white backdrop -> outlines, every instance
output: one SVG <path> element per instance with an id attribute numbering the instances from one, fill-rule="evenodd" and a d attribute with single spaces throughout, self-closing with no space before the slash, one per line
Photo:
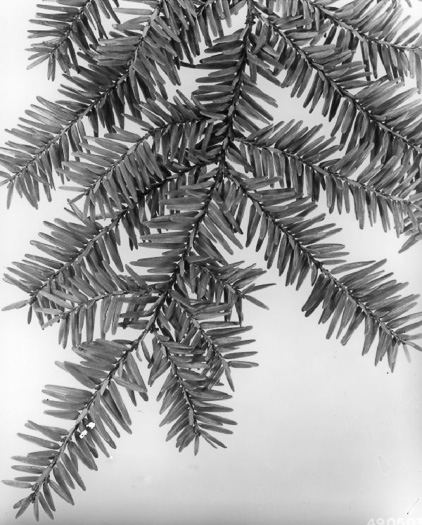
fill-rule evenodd
<path id="1" fill-rule="evenodd" d="M 245 323 L 252 325 L 260 367 L 235 373 L 234 417 L 238 423 L 234 435 L 226 439 L 228 450 L 214 450 L 205 444 L 196 458 L 190 449 L 179 455 L 173 443 L 165 443 L 166 428 L 159 428 L 158 405 L 153 401 L 132 410 L 133 435 L 121 437 L 111 459 L 101 458 L 98 473 L 82 470 L 88 492 L 75 491 L 75 508 L 57 499 L 56 521 L 62 525 L 82 524 L 213 525 L 291 524 L 364 525 L 372 518 L 422 518 L 421 378 L 422 356 L 413 351 L 411 364 L 400 354 L 395 372 L 391 375 L 385 362 L 373 367 L 374 351 L 361 358 L 362 334 L 356 335 L 346 347 L 325 339 L 327 326 L 317 325 L 317 314 L 306 320 L 300 310 L 310 289 L 305 287 L 298 293 L 272 270 L 258 282 L 278 282 L 258 295 L 270 308 L 269 312 L 251 306 L 245 312 Z M 1 366 L 0 371 L 1 427 L 0 480 L 13 477 L 10 456 L 30 452 L 30 445 L 16 437 L 28 419 L 39 421 L 42 416 L 42 386 L 62 383 L 64 375 L 53 362 L 69 358 L 69 351 L 58 346 L 55 327 L 43 332 L 37 324 L 27 325 L 24 311 L 0 313 Z M 47 83 L 44 65 L 27 72 L 26 32 L 36 11 L 35 0 L 18 0 L 3 7 L 0 23 L 0 128 L 12 128 L 38 94 L 55 101 L 58 84 Z M 9 212 L 5 209 L 6 191 L 0 188 L 0 271 L 29 252 L 34 253 L 28 242 L 44 229 L 41 221 L 61 216 L 67 193 L 58 191 L 53 204 L 43 203 L 38 212 L 16 196 Z M 402 242 L 378 227 L 361 232 L 355 222 L 346 219 L 344 237 L 354 260 L 389 258 L 388 270 L 394 270 L 398 279 L 410 282 L 409 293 L 422 291 L 420 265 L 422 250 L 420 245 L 402 255 L 396 254 Z M 23 496 L 19 490 L 0 485 L 0 525 L 14 523 L 13 503 Z M 0 307 L 23 298 L 21 291 L 0 282 Z M 297 114 L 304 115 L 299 102 L 288 98 L 282 108 L 286 120 Z M 261 252 L 256 255 L 253 248 L 237 254 L 237 258 L 265 267 Z M 29 510 L 20 520 L 21 525 L 34 522 Z M 0 141 L 3 145 L 8 135 L 0 132 Z"/>

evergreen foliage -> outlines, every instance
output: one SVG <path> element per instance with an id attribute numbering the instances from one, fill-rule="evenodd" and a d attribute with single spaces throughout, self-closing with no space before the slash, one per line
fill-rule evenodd
<path id="1" fill-rule="evenodd" d="M 96 471 L 99 450 L 107 456 L 121 430 L 131 433 L 128 399 L 134 404 L 147 400 L 147 389 L 160 378 L 162 424 L 170 424 L 168 436 L 181 451 L 192 443 L 196 454 L 202 439 L 215 447 L 225 447 L 218 435 L 231 433 L 227 390 L 234 390 L 231 369 L 255 366 L 250 359 L 256 352 L 241 348 L 254 341 L 246 338 L 242 307 L 244 299 L 265 308 L 254 293 L 270 285 L 254 283 L 266 271 L 226 260 L 234 247 L 243 248 L 238 234 L 246 233 L 246 246 L 255 243 L 269 268 L 275 265 L 287 284 L 299 288 L 306 279 L 313 288 L 302 310 L 307 317 L 320 308 L 320 322 L 328 324 L 327 338 L 335 334 L 345 345 L 360 325 L 364 330 L 363 355 L 374 347 L 375 364 L 385 358 L 393 371 L 399 351 L 421 347 L 416 343 L 422 315 L 413 312 L 417 295 L 402 295 L 404 286 L 383 270 L 385 261 L 349 261 L 343 245 L 327 240 L 340 230 L 317 210 L 326 203 L 329 212 L 351 213 L 362 228 L 377 221 L 403 238 L 403 251 L 422 239 L 422 111 L 416 95 L 422 90 L 422 39 L 418 25 L 404 15 L 400 0 L 224 0 L 49 0 L 39 6 L 32 37 L 30 68 L 47 61 L 48 78 L 54 79 L 57 66 L 63 71 L 62 100 L 53 103 L 41 97 L 11 133 L 15 138 L 0 153 L 2 184 L 7 188 L 9 204 L 15 192 L 36 208 L 45 196 L 50 201 L 59 183 L 74 192 L 64 217 L 45 224 L 42 241 L 32 241 L 38 251 L 10 267 L 5 279 L 27 295 L 9 308 L 24 308 L 44 327 L 59 323 L 59 343 L 71 346 L 78 359 L 58 364 L 79 382 L 79 388 L 49 385 L 45 388 L 47 413 L 64 421 L 60 427 L 26 423 L 33 433 L 19 435 L 37 446 L 37 450 L 15 460 L 13 468 L 24 475 L 5 482 L 30 492 L 15 504 L 18 517 L 31 505 L 38 520 L 40 509 L 53 518 L 55 496 L 73 504 L 71 488 L 84 487 L 80 465 Z M 270 83 L 272 93 L 283 87 L 311 111 L 317 110 L 333 124 L 330 138 L 323 137 L 320 126 L 308 127 L 300 121 L 273 122 L 272 112 L 278 103 L 267 91 Z M 190 97 L 183 91 L 182 69 L 200 70 L 196 89 Z M 121 249 L 129 244 L 132 260 L 125 261 Z M 181 86 L 174 98 L 168 95 L 170 85 Z M 231 21 L 242 19 L 240 29 L 231 29 Z M 154 256 L 144 257 L 145 248 L 153 249 Z"/>

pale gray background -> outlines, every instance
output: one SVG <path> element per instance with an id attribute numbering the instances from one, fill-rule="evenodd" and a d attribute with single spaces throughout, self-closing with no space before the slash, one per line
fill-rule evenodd
<path id="1" fill-rule="evenodd" d="M 245 324 L 252 324 L 260 368 L 235 371 L 236 393 L 232 404 L 237 425 L 234 435 L 225 439 L 229 449 L 215 451 L 205 443 L 196 458 L 190 449 L 179 455 L 173 443 L 165 443 L 166 428 L 159 428 L 158 407 L 154 401 L 131 410 L 134 422 L 132 436 L 124 435 L 111 459 L 101 458 L 98 473 L 82 470 L 88 492 L 74 491 L 75 508 L 57 499 L 56 522 L 62 525 L 84 524 L 91 525 L 110 524 L 183 525 L 322 524 L 364 525 L 372 518 L 422 518 L 421 378 L 422 356 L 413 351 L 411 365 L 401 353 L 393 376 L 385 363 L 373 367 L 374 351 L 361 358 L 362 333 L 356 334 L 347 347 L 325 339 L 326 327 L 317 324 L 318 314 L 306 320 L 300 310 L 310 290 L 305 285 L 299 294 L 272 270 L 259 281 L 280 283 L 260 293 L 259 298 L 270 306 L 269 312 L 250 306 L 246 312 Z M 31 446 L 16 437 L 27 419 L 43 421 L 41 388 L 48 383 L 63 383 L 65 375 L 54 365 L 54 361 L 68 359 L 70 354 L 57 345 L 55 327 L 43 332 L 36 323 L 27 327 L 23 310 L 0 313 L 1 364 L 0 369 L 1 430 L 0 479 L 12 478 L 10 456 L 31 451 Z M 44 65 L 27 72 L 27 20 L 35 15 L 35 0 L 18 0 L 3 5 L 0 23 L 0 129 L 13 127 L 38 94 L 55 101 L 58 84 L 47 83 Z M 10 211 L 5 210 L 5 188 L 0 191 L 0 270 L 33 250 L 28 243 L 44 228 L 41 221 L 61 216 L 67 193 L 56 194 L 53 205 L 44 202 L 38 212 L 16 197 Z M 403 255 L 396 254 L 401 244 L 392 233 L 385 235 L 380 226 L 361 232 L 355 222 L 346 220 L 344 235 L 352 260 L 389 257 L 388 270 L 394 270 L 399 279 L 411 282 L 410 292 L 422 291 L 420 265 L 422 251 L 420 245 Z M 0 525 L 14 524 L 13 503 L 25 493 L 0 484 Z M 18 289 L 0 282 L 1 307 L 24 297 Z M 299 101 L 288 98 L 280 106 L 284 120 L 303 113 Z M 252 248 L 236 255 L 236 260 L 252 261 L 264 269 L 263 256 Z M 34 522 L 30 510 L 20 520 L 21 525 Z M 0 132 L 0 141 L 3 145 L 7 135 Z"/>

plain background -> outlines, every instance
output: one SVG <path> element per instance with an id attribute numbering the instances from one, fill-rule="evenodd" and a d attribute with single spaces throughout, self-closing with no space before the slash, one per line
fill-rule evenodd
<path id="1" fill-rule="evenodd" d="M 401 352 L 394 375 L 390 373 L 386 362 L 373 367 L 374 351 L 361 358 L 362 332 L 357 333 L 346 347 L 325 339 L 327 326 L 317 325 L 318 314 L 306 320 L 300 310 L 310 290 L 307 285 L 299 292 L 284 286 L 284 279 L 273 269 L 258 281 L 278 283 L 257 296 L 271 308 L 268 312 L 251 305 L 246 311 L 245 324 L 253 324 L 254 349 L 258 351 L 259 368 L 235 371 L 236 392 L 232 404 L 238 425 L 226 440 L 227 450 L 214 450 L 205 443 L 196 458 L 190 449 L 179 455 L 173 443 L 165 443 L 166 428 L 159 428 L 158 405 L 153 401 L 131 409 L 134 435 L 121 437 L 111 459 L 100 458 L 98 472 L 82 471 L 88 492 L 74 491 L 75 508 L 57 499 L 56 521 L 62 525 L 87 524 L 203 525 L 268 524 L 276 523 L 365 525 L 372 518 L 422 518 L 421 379 L 422 356 L 414 351 L 410 365 Z M 1 428 L 0 479 L 13 478 L 10 456 L 30 452 L 31 446 L 15 436 L 25 430 L 25 420 L 43 421 L 41 388 L 48 383 L 62 384 L 67 379 L 53 362 L 69 358 L 69 351 L 58 346 L 56 327 L 42 332 L 37 324 L 27 325 L 24 310 L 0 313 L 1 364 L 0 369 Z M 38 94 L 55 101 L 58 84 L 47 83 L 44 65 L 27 72 L 26 32 L 36 9 L 34 0 L 18 0 L 3 7 L 0 25 L 0 128 L 12 128 Z M 409 293 L 422 291 L 420 244 L 401 256 L 397 253 L 402 241 L 396 239 L 394 233 L 384 234 L 380 226 L 361 231 L 351 217 L 340 217 L 345 229 L 342 237 L 354 260 L 389 258 L 388 270 L 394 270 L 398 279 L 410 282 Z M 5 210 L 6 192 L 0 189 L 0 271 L 29 252 L 34 253 L 28 242 L 45 229 L 41 221 L 60 216 L 68 194 L 58 191 L 52 204 L 43 202 L 38 212 L 16 196 L 9 212 Z M 0 484 L 0 525 L 14 523 L 13 503 L 24 495 L 17 490 Z M 23 293 L 1 281 L 0 286 L 0 307 L 23 298 Z M 288 98 L 278 98 L 286 120 L 303 112 L 299 101 Z M 255 254 L 254 246 L 234 257 L 265 269 L 262 253 Z M 30 510 L 20 520 L 21 525 L 34 522 Z M 2 145 L 8 136 L 0 133 Z"/>

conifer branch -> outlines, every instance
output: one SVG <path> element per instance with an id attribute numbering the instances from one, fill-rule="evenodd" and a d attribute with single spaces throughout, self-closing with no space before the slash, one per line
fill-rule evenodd
<path id="1" fill-rule="evenodd" d="M 89 365 L 99 365 L 95 358 L 100 351 L 107 364 L 104 370 L 100 368 L 94 369 L 83 365 L 79 366 L 66 362 L 61 366 L 73 375 L 86 387 L 93 390 L 48 385 L 44 391 L 48 395 L 58 399 L 55 410 L 49 410 L 45 412 L 57 417 L 75 421 L 69 430 L 44 427 L 28 422 L 27 426 L 46 435 L 51 441 L 47 442 L 35 437 L 29 440 L 50 450 L 47 454 L 36 452 L 24 457 L 13 458 L 23 463 L 40 467 L 35 482 L 30 484 L 31 494 L 19 502 L 17 518 L 32 502 L 35 506 L 38 500 L 51 518 L 55 508 L 50 488 L 66 501 L 73 504 L 73 500 L 69 488 L 74 488 L 72 478 L 84 489 L 86 489 L 78 472 L 79 460 L 90 469 L 98 470 L 94 458 L 98 457 L 97 446 L 108 456 L 107 450 L 102 443 L 103 439 L 109 446 L 116 448 L 106 426 L 119 438 L 119 433 L 110 416 L 125 430 L 130 433 L 130 418 L 119 402 L 121 398 L 116 385 L 117 381 L 116 377 L 122 373 L 123 368 L 127 367 L 126 372 L 135 366 L 134 361 L 129 364 L 129 356 L 136 350 L 147 333 L 143 332 L 137 339 L 129 344 L 118 341 L 101 341 L 81 346 Z M 133 383 L 132 387 L 145 396 L 145 388 L 141 378 L 141 384 Z M 91 375 L 95 370 L 95 378 Z M 53 475 L 56 481 L 51 480 Z"/>
<path id="2" fill-rule="evenodd" d="M 102 225 L 97 221 L 83 215 L 75 205 L 71 205 L 71 214 L 79 222 L 71 222 L 56 220 L 56 224 L 52 223 L 46 223 L 52 230 L 52 236 L 43 236 L 48 239 L 49 244 L 33 241 L 32 244 L 41 250 L 47 256 L 27 255 L 25 260 L 8 269 L 10 273 L 5 275 L 5 280 L 17 286 L 30 296 L 25 304 L 30 304 L 30 317 L 33 305 L 39 308 L 51 308 L 50 300 L 40 295 L 44 289 L 51 292 L 52 288 L 66 293 L 65 282 L 82 268 L 91 268 L 105 271 L 104 262 L 113 261 L 120 269 L 122 264 L 119 255 L 119 246 L 120 242 L 119 225 L 123 226 L 129 238 L 131 245 L 137 248 L 139 241 L 139 231 L 142 235 L 147 229 L 145 225 L 141 224 L 139 210 L 136 214 L 134 206 L 128 206 L 117 212 L 108 224 Z M 159 195 L 174 176 L 173 172 L 168 172 L 166 177 L 152 184 L 143 192 L 139 192 L 137 205 L 148 206 L 152 218 L 157 212 L 156 202 Z M 41 326 L 45 323 L 44 317 L 39 316 Z"/>
<path id="3" fill-rule="evenodd" d="M 303 0 L 302 5 L 307 5 L 306 14 L 313 15 L 317 24 L 324 19 L 332 22 L 332 27 L 327 37 L 327 43 L 333 41 L 337 35 L 337 45 L 341 46 L 348 41 L 348 48 L 354 50 L 360 45 L 366 69 L 376 77 L 378 73 L 377 58 L 383 64 L 387 75 L 390 79 L 398 78 L 403 79 L 406 74 L 413 76 L 417 75 L 417 82 L 420 89 L 422 78 L 416 66 L 416 61 L 420 62 L 422 51 L 422 42 L 416 30 L 420 23 L 419 19 L 409 25 L 410 17 L 404 17 L 402 7 L 388 0 L 383 2 L 364 2 L 360 0 L 352 2 L 348 5 L 331 8 L 314 0 Z M 291 8 L 292 3 L 288 2 L 287 9 Z M 405 29 L 399 32 L 400 26 L 405 26 Z"/>
<path id="4" fill-rule="evenodd" d="M 273 284 L 254 284 L 265 271 L 225 258 L 256 240 L 256 251 L 263 249 L 268 270 L 275 263 L 286 284 L 300 288 L 310 275 L 310 294 L 302 309 L 307 317 L 320 308 L 320 323 L 328 323 L 327 339 L 335 333 L 345 345 L 361 324 L 365 324 L 363 355 L 376 344 L 375 365 L 385 357 L 393 371 L 399 350 L 418 349 L 422 314 L 412 312 L 419 296 L 402 294 L 405 285 L 383 270 L 386 261 L 349 262 L 343 244 L 327 240 L 341 230 L 316 212 L 324 192 L 329 212 L 353 211 L 361 228 L 380 219 L 384 228 L 406 237 L 402 251 L 422 239 L 422 203 L 420 175 L 422 138 L 421 107 L 415 100 L 416 89 L 401 90 L 406 76 L 414 76 L 421 87 L 420 38 L 395 2 L 355 0 L 339 8 L 337 1 L 297 0 L 151 0 L 116 9 L 108 0 L 56 0 L 57 6 L 45 7 L 42 18 L 48 40 L 35 46 L 34 64 L 49 59 L 51 77 L 57 61 L 66 72 L 65 100 L 54 104 L 41 98 L 12 133 L 23 143 L 8 142 L 0 161 L 10 173 L 0 172 L 10 203 L 14 189 L 37 207 L 42 187 L 50 200 L 56 173 L 77 196 L 68 201 L 71 219 L 44 223 L 48 229 L 34 245 L 42 252 L 13 264 L 5 278 L 28 295 L 5 309 L 29 307 L 28 318 L 35 314 L 43 328 L 59 323 L 59 342 L 64 346 L 71 342 L 80 361 L 58 364 L 84 388 L 46 386 L 48 415 L 72 421 L 70 430 L 28 422 L 27 427 L 46 436 L 20 435 L 42 449 L 17 458 L 13 469 L 26 474 L 5 483 L 32 491 L 14 505 L 20 516 L 31 504 L 37 520 L 41 509 L 51 518 L 55 509 L 52 493 L 73 504 L 72 489 L 85 486 L 78 470 L 79 461 L 94 470 L 100 449 L 106 456 L 122 429 L 131 433 L 131 419 L 122 390 L 136 406 L 138 393 L 145 401 L 147 387 L 138 366 L 142 352 L 147 363 L 150 387 L 162 378 L 158 396 L 163 425 L 170 424 L 167 436 L 181 450 L 192 444 L 196 454 L 202 439 L 214 447 L 226 447 L 215 435 L 230 434 L 235 421 L 221 415 L 232 410 L 224 404 L 234 390 L 232 369 L 253 367 L 255 352 L 240 348 L 255 341 L 242 336 L 252 328 L 244 325 L 244 300 L 267 309 L 254 293 Z M 305 127 L 301 121 L 277 122 L 277 89 L 285 87 L 334 124 L 330 139 L 320 135 L 321 126 Z M 201 71 L 195 91 L 189 95 L 179 75 L 185 67 Z M 95 7 L 112 18 L 124 17 L 107 36 Z M 169 102 L 167 83 L 183 86 Z M 230 31 L 232 19 L 244 15 L 244 25 Z M 377 60 L 386 73 L 378 79 Z M 119 339 L 125 329 L 136 335 Z M 80 46 L 80 64 L 72 45 Z M 153 256 L 144 258 L 143 249 L 153 250 Z M 132 249 L 129 257 L 123 251 L 125 243 Z M 84 129 L 89 121 L 92 137 Z M 266 92 L 270 81 L 275 93 Z"/>
<path id="5" fill-rule="evenodd" d="M 348 325 L 348 329 L 340 342 L 344 345 L 362 321 L 366 323 L 364 353 L 368 350 L 379 332 L 379 344 L 376 354 L 376 364 L 387 353 L 390 367 L 394 368 L 397 352 L 399 345 L 408 345 L 422 350 L 412 339 L 405 329 L 395 330 L 389 323 L 394 317 L 394 313 L 405 313 L 416 305 L 416 294 L 402 298 L 394 294 L 403 287 L 401 283 L 386 280 L 392 275 L 376 271 L 385 263 L 362 262 L 356 267 L 365 266 L 364 270 L 349 273 L 338 280 L 333 274 L 356 268 L 353 264 L 344 264 L 343 256 L 348 254 L 341 251 L 344 245 L 334 244 L 321 244 L 321 240 L 337 232 L 330 224 L 312 229 L 325 216 L 319 216 L 296 224 L 296 216 L 307 217 L 314 208 L 306 199 L 295 199 L 289 203 L 294 194 L 291 190 L 278 190 L 279 198 L 275 200 L 276 190 L 272 190 L 268 193 L 261 189 L 274 181 L 263 178 L 261 182 L 257 176 L 250 182 L 232 169 L 230 176 L 252 202 L 251 212 L 249 219 L 247 245 L 251 243 L 261 222 L 257 247 L 258 252 L 268 232 L 267 250 L 265 256 L 270 268 L 279 247 L 279 257 L 277 263 L 280 275 L 286 270 L 286 285 L 296 283 L 299 288 L 309 271 L 312 275 L 313 292 L 303 308 L 307 316 L 311 314 L 320 303 L 324 300 L 324 311 L 319 322 L 327 322 L 333 315 L 333 321 L 329 330 L 329 337 L 342 315 L 343 322 L 340 326 L 339 333 Z M 334 270 L 329 270 L 326 265 L 335 265 Z M 268 198 L 269 204 L 265 203 Z"/>
<path id="6" fill-rule="evenodd" d="M 56 1 L 56 5 L 39 5 L 44 10 L 37 13 L 37 19 L 30 21 L 34 24 L 40 25 L 47 29 L 29 31 L 30 37 L 35 39 L 46 38 L 50 39 L 32 44 L 31 49 L 34 53 L 30 58 L 32 62 L 29 67 L 33 67 L 48 59 L 48 78 L 55 79 L 56 63 L 60 66 L 63 71 L 68 74 L 72 68 L 79 72 L 77 56 L 74 44 L 86 53 L 90 51 L 90 46 L 98 46 L 98 38 L 106 38 L 107 34 L 102 24 L 101 16 L 112 17 L 116 22 L 120 22 L 109 0 L 85 0 L 76 3 L 72 0 L 62 1 Z M 115 5 L 118 6 L 118 0 L 113 0 Z"/>
<path id="7" fill-rule="evenodd" d="M 176 161 L 181 165 L 186 153 L 183 148 L 179 148 L 179 142 L 182 134 L 185 146 L 188 142 L 196 143 L 206 124 L 212 120 L 193 116 L 186 120 L 173 122 L 152 128 L 148 126 L 148 132 L 141 136 L 116 128 L 113 138 L 95 139 L 82 144 L 90 153 L 80 152 L 76 154 L 77 160 L 66 163 L 62 172 L 67 178 L 80 185 L 83 189 L 73 202 L 85 197 L 83 209 L 92 214 L 96 215 L 98 206 L 104 220 L 113 212 L 114 208 L 121 209 L 122 204 L 133 205 L 138 199 L 138 193 L 158 179 L 165 177 L 165 167 L 169 162 Z M 133 142 L 130 149 L 119 141 Z M 157 155 L 162 149 L 161 161 L 164 165 L 164 169 L 160 164 Z M 149 138 L 158 139 L 153 141 L 153 150 L 148 143 Z M 166 135 L 170 136 L 171 143 L 166 139 Z M 189 127 L 189 136 L 184 130 Z M 138 174 L 132 167 L 139 169 Z M 177 139 L 172 139 L 175 134 Z"/>
<path id="8" fill-rule="evenodd" d="M 10 196 L 9 203 L 14 189 L 25 197 L 36 208 L 39 200 L 39 185 L 41 184 L 49 200 L 51 196 L 50 188 L 54 188 L 53 178 L 53 168 L 60 169 L 63 161 L 69 161 L 69 151 L 80 151 L 80 143 L 85 137 L 83 119 L 88 118 L 95 134 L 98 134 L 99 118 L 110 133 L 115 123 L 114 113 L 117 117 L 122 112 L 124 99 L 135 115 L 140 115 L 136 104 L 140 102 L 139 88 L 148 97 L 155 97 L 157 83 L 163 90 L 164 80 L 158 72 L 157 59 L 164 72 L 176 83 L 176 66 L 172 55 L 168 56 L 166 48 L 159 45 L 162 38 L 161 33 L 156 41 L 153 37 L 149 43 L 151 29 L 160 17 L 164 2 L 159 0 L 127 60 L 119 67 L 110 68 L 91 62 L 90 69 L 82 68 L 80 78 L 67 76 L 67 80 L 75 85 L 77 90 L 70 85 L 61 87 L 68 100 L 61 103 L 52 103 L 40 98 L 44 108 L 35 107 L 36 112 L 31 115 L 35 120 L 30 124 L 42 129 L 32 135 L 17 128 L 11 132 L 28 142 L 29 148 L 24 144 L 11 144 L 12 148 L 5 150 L 14 156 L 0 155 L 0 161 L 13 175 L 1 174 L 7 181 Z M 45 119 L 55 123 L 53 129 L 46 128 Z M 119 117 L 121 128 L 124 121 Z M 79 93 L 82 87 L 84 94 Z M 61 150 L 58 156 L 57 149 Z"/>
<path id="9" fill-rule="evenodd" d="M 261 20 L 270 25 L 273 30 L 286 44 L 291 50 L 292 55 L 287 63 L 288 75 L 282 84 L 283 87 L 294 86 L 293 95 L 300 96 L 308 86 L 308 96 L 304 103 L 305 108 L 311 102 L 311 112 L 324 93 L 325 101 L 323 115 L 329 115 L 330 120 L 336 117 L 336 123 L 332 132 L 333 136 L 341 127 L 341 145 L 347 145 L 349 150 L 362 143 L 369 143 L 369 138 L 379 136 L 377 143 L 385 152 L 388 147 L 398 148 L 396 141 L 403 147 L 411 150 L 417 160 L 421 153 L 421 138 L 420 103 L 412 113 L 411 117 L 414 130 L 399 125 L 393 116 L 395 111 L 401 115 L 407 108 L 402 107 L 403 102 L 408 101 L 414 93 L 413 89 L 403 93 L 397 93 L 397 82 L 382 78 L 375 82 L 362 81 L 366 74 L 364 69 L 358 64 L 349 64 L 350 51 L 328 45 L 324 48 L 320 46 L 314 47 L 311 43 L 316 34 L 302 29 L 303 36 L 298 32 L 299 24 L 306 24 L 299 20 L 294 30 L 294 38 L 288 33 L 292 31 L 286 23 L 276 15 L 271 15 Z M 274 65 L 281 60 L 266 54 L 263 48 L 262 53 L 263 59 Z M 353 94 L 349 89 L 361 87 L 359 93 Z M 313 85 L 309 86 L 312 71 L 314 75 Z M 308 47 L 302 47 L 306 43 Z"/>
<path id="10" fill-rule="evenodd" d="M 356 219 L 362 228 L 364 228 L 366 211 L 371 224 L 375 223 L 379 212 L 385 232 L 391 228 L 389 219 L 391 215 L 398 236 L 404 232 L 406 219 L 412 221 L 413 227 L 418 228 L 416 217 L 422 206 L 422 197 L 413 193 L 419 183 L 416 179 L 418 175 L 416 168 L 409 173 L 407 166 L 402 166 L 396 158 L 384 165 L 377 165 L 376 158 L 357 180 L 350 179 L 357 167 L 353 160 L 359 159 L 359 165 L 363 162 L 370 151 L 361 151 L 358 157 L 355 150 L 341 158 L 326 160 L 333 148 L 328 148 L 325 152 L 322 138 L 317 139 L 314 144 L 310 143 L 310 133 L 306 136 L 307 152 L 292 151 L 293 140 L 286 143 L 286 129 L 281 122 L 281 127 L 271 130 L 279 137 L 278 129 L 283 132 L 277 145 L 272 145 L 273 140 L 268 129 L 266 135 L 254 140 L 241 139 L 240 143 L 242 156 L 233 151 L 235 160 L 242 163 L 245 169 L 262 173 L 271 166 L 272 172 L 282 180 L 285 186 L 294 188 L 297 193 L 311 196 L 315 201 L 319 201 L 321 188 L 325 190 L 327 205 L 331 213 L 336 208 L 341 213 L 344 205 L 346 213 L 351 211 L 350 201 L 353 201 Z M 284 166 L 288 167 L 289 176 L 287 179 Z M 295 145 L 297 150 L 300 143 L 298 139 Z"/>

